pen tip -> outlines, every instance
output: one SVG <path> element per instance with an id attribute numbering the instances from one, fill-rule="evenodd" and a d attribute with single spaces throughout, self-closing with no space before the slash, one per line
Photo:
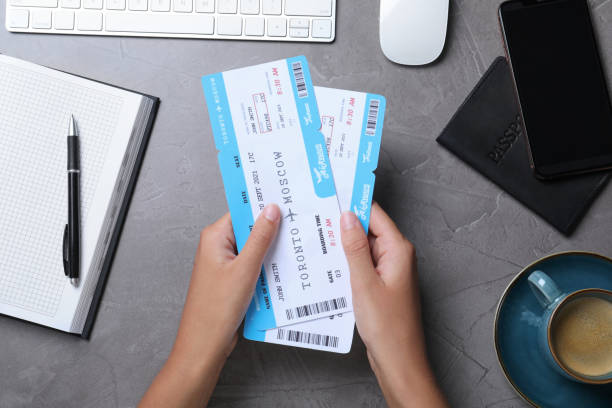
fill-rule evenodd
<path id="1" fill-rule="evenodd" d="M 74 287 L 78 287 L 78 278 L 72 278 L 71 277 L 70 282 Z"/>
<path id="2" fill-rule="evenodd" d="M 76 136 L 77 134 L 77 130 L 76 121 L 73 115 L 71 114 L 69 122 L 69 136 Z"/>

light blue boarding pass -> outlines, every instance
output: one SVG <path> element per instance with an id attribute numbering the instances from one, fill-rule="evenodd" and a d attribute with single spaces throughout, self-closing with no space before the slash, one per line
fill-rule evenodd
<path id="1" fill-rule="evenodd" d="M 368 230 L 370 212 L 375 181 L 374 171 L 377 167 L 381 141 L 386 103 L 384 96 L 329 88 L 315 87 L 322 124 L 322 131 L 325 137 L 341 210 L 353 210 L 359 217 L 365 230 Z M 340 353 L 347 353 L 351 350 L 355 321 L 352 311 L 329 317 L 275 329 L 263 331 L 258 330 L 247 320 L 244 331 L 244 337 L 253 340 Z"/>
<path id="2" fill-rule="evenodd" d="M 330 316 L 351 311 L 352 305 L 349 271 L 340 240 L 339 218 L 340 212 L 324 136 L 320 131 L 321 122 L 307 61 L 303 56 L 206 76 L 202 80 L 216 145 L 219 152 L 218 157 L 239 252 L 244 245 L 256 218 L 267 203 L 278 203 L 282 216 L 278 234 L 265 259 L 254 297 L 246 317 L 250 327 L 260 330 L 270 329 Z"/>

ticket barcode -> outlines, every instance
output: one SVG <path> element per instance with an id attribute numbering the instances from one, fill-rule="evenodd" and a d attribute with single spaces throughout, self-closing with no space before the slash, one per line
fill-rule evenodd
<path id="1" fill-rule="evenodd" d="M 292 320 L 296 318 L 300 318 L 323 313 L 334 311 L 341 309 L 345 309 L 347 306 L 347 302 L 345 297 L 338 298 L 302 306 L 291 309 L 286 309 L 287 320 Z"/>
<path id="2" fill-rule="evenodd" d="M 321 346 L 333 348 L 337 348 L 339 343 L 339 337 L 298 331 L 293 330 L 277 329 L 277 340 Z"/>
<path id="3" fill-rule="evenodd" d="M 308 97 L 308 92 L 305 80 L 302 66 L 301 62 L 295 62 L 292 64 L 292 68 L 295 80 L 299 98 L 303 98 Z"/>
<path id="4" fill-rule="evenodd" d="M 379 100 L 374 99 L 370 101 L 368 112 L 366 131 L 366 134 L 373 136 L 376 134 L 378 117 L 380 102 Z"/>

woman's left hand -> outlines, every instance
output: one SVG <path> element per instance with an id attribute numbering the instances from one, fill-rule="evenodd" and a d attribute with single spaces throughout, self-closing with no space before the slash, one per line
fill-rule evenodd
<path id="1" fill-rule="evenodd" d="M 281 215 L 277 205 L 267 205 L 259 216 L 242 251 L 237 255 L 235 239 L 229 213 L 202 231 L 189 289 L 176 341 L 166 364 L 141 402 L 141 407 L 160 406 L 188 407 L 204 405 L 210 397 L 224 363 L 236 344 L 238 337 L 237 331 L 252 298 L 265 255 L 276 235 Z"/>

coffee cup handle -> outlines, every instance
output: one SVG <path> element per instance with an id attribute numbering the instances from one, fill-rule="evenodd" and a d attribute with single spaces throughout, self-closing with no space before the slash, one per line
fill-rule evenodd
<path id="1" fill-rule="evenodd" d="M 528 278 L 528 282 L 531 289 L 539 303 L 546 309 L 557 301 L 562 295 L 562 293 L 552 279 L 544 272 L 538 270 L 531 273 Z"/>

